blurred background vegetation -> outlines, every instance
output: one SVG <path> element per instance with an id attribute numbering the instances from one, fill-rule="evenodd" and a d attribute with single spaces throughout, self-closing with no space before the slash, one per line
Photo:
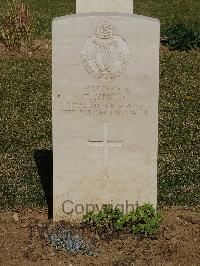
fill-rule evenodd
<path id="1" fill-rule="evenodd" d="M 197 30 L 200 30 L 200 20 L 199 16 L 200 10 L 200 0 L 172 0 L 168 1 L 164 0 L 134 0 L 134 13 L 140 15 L 149 16 L 157 18 L 161 21 L 161 32 L 165 31 L 166 27 L 173 24 L 185 24 L 190 26 Z M 76 7 L 75 0 L 24 0 L 25 3 L 27 3 L 35 19 L 36 23 L 36 35 L 42 37 L 47 38 L 51 38 L 51 22 L 54 17 L 67 15 L 75 13 Z M 0 14 L 3 14 L 8 6 L 9 1 L 4 0 L 0 0 Z"/>

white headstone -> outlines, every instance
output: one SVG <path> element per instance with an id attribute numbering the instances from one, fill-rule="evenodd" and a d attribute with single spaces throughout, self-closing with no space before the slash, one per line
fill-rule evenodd
<path id="1" fill-rule="evenodd" d="M 113 12 L 128 13 L 133 14 L 133 0 L 76 0 L 76 13 L 81 13 L 100 12 Z"/>
<path id="2" fill-rule="evenodd" d="M 139 205 L 149 202 L 157 206 L 157 158 L 158 136 L 158 106 L 159 84 L 159 55 L 160 25 L 158 20 L 140 16 L 124 14 L 101 14 L 75 15 L 54 19 L 53 24 L 53 129 L 54 183 L 54 220 L 65 219 L 79 219 L 85 211 L 92 210 L 95 205 L 96 211 L 104 204 L 122 204 L 126 210 L 128 204 Z"/>

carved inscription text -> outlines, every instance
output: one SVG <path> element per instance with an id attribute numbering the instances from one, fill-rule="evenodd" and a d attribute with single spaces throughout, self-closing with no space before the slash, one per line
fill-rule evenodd
<path id="1" fill-rule="evenodd" d="M 62 105 L 64 107 L 59 111 L 64 112 L 68 115 L 79 115 L 89 117 L 120 116 L 134 116 L 137 114 L 143 114 L 147 115 L 148 112 L 143 105 L 129 102 L 128 95 L 128 89 L 121 87 L 110 86 L 112 87 L 107 86 L 91 85 L 82 90 L 81 97 L 79 97 L 77 101 L 70 101 L 69 99 L 65 99 Z"/>

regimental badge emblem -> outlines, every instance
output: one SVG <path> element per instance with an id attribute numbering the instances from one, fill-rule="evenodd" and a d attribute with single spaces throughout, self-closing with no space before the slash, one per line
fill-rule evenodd
<path id="1" fill-rule="evenodd" d="M 94 33 L 86 42 L 82 50 L 82 63 L 86 71 L 93 77 L 97 79 L 111 80 L 119 77 L 126 69 L 128 65 L 130 56 L 130 52 L 128 46 L 123 38 L 117 34 L 113 27 L 107 23 L 103 23 L 96 29 Z"/>

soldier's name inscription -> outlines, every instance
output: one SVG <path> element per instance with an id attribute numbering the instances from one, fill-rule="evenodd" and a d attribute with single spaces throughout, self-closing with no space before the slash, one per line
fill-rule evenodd
<path id="1" fill-rule="evenodd" d="M 128 116 L 143 115 L 147 115 L 150 113 L 145 106 L 141 104 L 134 103 L 128 102 L 128 88 L 113 86 L 110 87 L 108 86 L 92 85 L 85 88 L 81 91 L 81 97 L 79 97 L 77 101 L 73 99 L 71 101 L 68 97 L 64 97 L 62 102 L 60 111 L 64 112 L 68 115 L 73 115 L 90 116 L 94 117 L 95 116 L 99 117 L 106 116 Z"/>

